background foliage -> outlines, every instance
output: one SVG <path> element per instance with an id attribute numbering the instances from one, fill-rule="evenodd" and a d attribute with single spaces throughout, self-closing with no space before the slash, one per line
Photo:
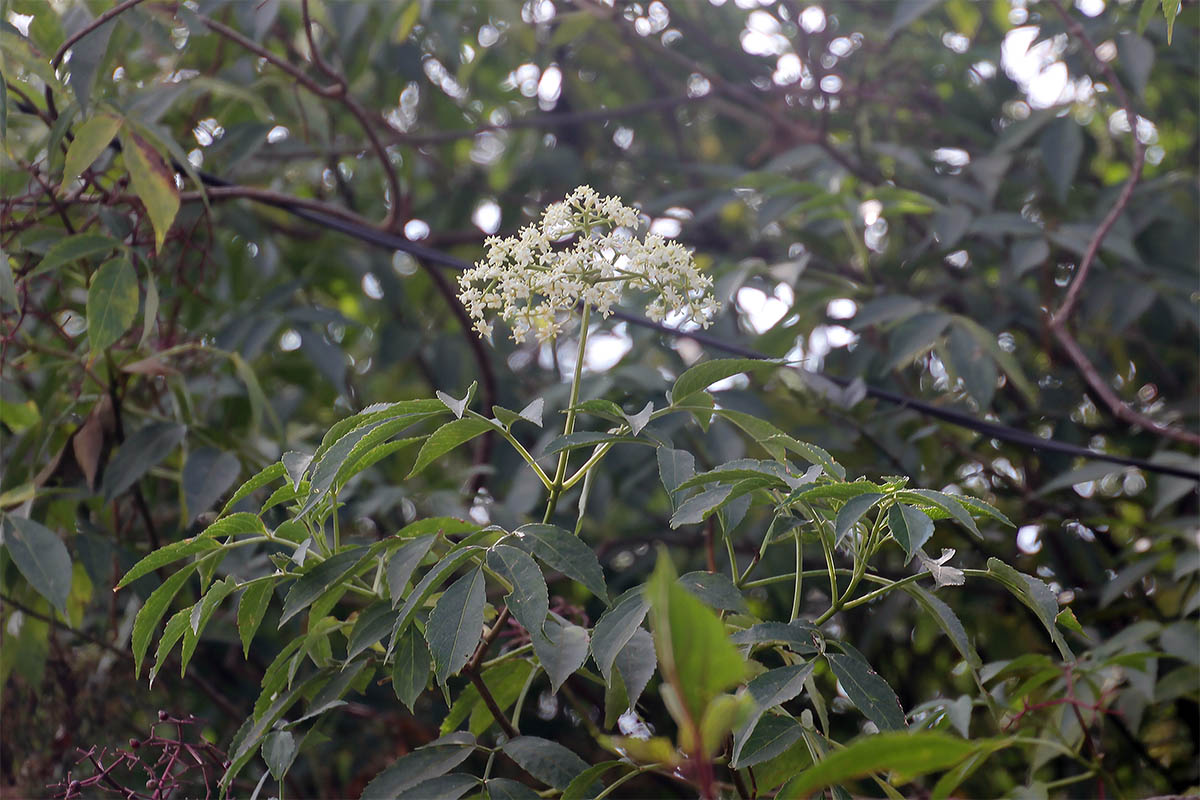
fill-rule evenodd
<path id="1" fill-rule="evenodd" d="M 1045 580 L 1082 627 L 1059 635 L 1111 667 L 1082 700 L 1040 623 L 997 584 L 943 589 L 986 663 L 1026 657 L 1002 677 L 1010 729 L 1063 741 L 1105 764 L 1110 792 L 1161 793 L 1195 786 L 1200 655 L 1196 493 L 1193 480 L 1008 443 L 863 394 L 862 382 L 1051 439 L 1194 472 L 1197 446 L 1197 4 L 1054 2 L 736 3 L 315 3 L 307 26 L 299 2 L 7 2 L 0 32 L 3 226 L 1 417 L 3 785 L 14 796 L 44 796 L 75 767 L 76 747 L 122 747 L 157 721 L 225 749 L 255 702 L 266 665 L 302 632 L 298 619 L 277 627 L 278 602 L 243 660 L 233 607 L 219 609 L 196 642 L 188 670 L 135 681 L 129 643 L 134 616 L 167 572 L 109 591 L 141 555 L 203 530 L 241 482 L 290 451 L 312 452 L 335 421 L 378 402 L 461 393 L 478 380 L 478 407 L 520 408 L 542 396 L 548 423 L 565 407 L 575 346 L 481 345 L 465 327 L 446 260 L 479 258 L 485 233 L 511 233 L 579 183 L 639 204 L 658 230 L 687 244 L 714 278 L 727 309 L 709 335 L 802 365 L 728 380 L 716 395 L 721 408 L 755 414 L 833 454 L 852 477 L 910 476 L 910 485 L 983 498 L 1019 526 L 980 523 L 982 540 L 940 523 L 927 549 L 955 547 L 955 566 L 986 570 L 989 557 Z M 368 468 L 340 495 L 342 536 L 367 544 L 435 514 L 493 522 L 509 530 L 540 515 L 540 487 L 511 452 L 484 438 L 410 479 L 413 452 Z M 617 447 L 597 471 L 581 535 L 603 563 L 612 597 L 649 579 L 656 545 L 666 545 L 681 573 L 715 567 L 714 525 L 671 527 L 672 506 L 647 450 Z M 432 691 L 407 710 L 387 686 L 371 685 L 312 729 L 286 779 L 294 796 L 356 796 L 383 767 L 436 737 L 446 704 Z M 976 694 L 958 651 L 905 596 L 835 615 L 826 633 L 848 637 L 911 711 L 930 701 Z M 694 341 L 612 319 L 593 335 L 582 391 L 636 412 L 705 353 Z M 606 758 L 583 720 L 605 723 L 603 691 L 572 678 L 563 694 L 538 684 L 522 732 L 560 741 L 592 764 Z M 965 786 L 976 796 L 1079 792 L 1071 765 L 1027 749 L 996 754 Z M 707 429 L 671 422 L 661 431 L 706 468 L 762 451 L 734 426 L 718 419 Z M 576 582 L 553 580 L 550 608 L 587 627 L 605 608 Z M 792 586 L 768 584 L 745 596 L 761 619 L 787 617 Z M 770 516 L 755 510 L 730 535 L 743 558 L 756 551 Z M 222 561 L 216 579 L 260 574 L 266 556 L 244 548 Z M 842 741 L 858 732 L 863 717 L 842 697 L 828 711 Z M 632 794 L 689 793 L 687 787 L 644 776 L 624 787 Z M 802 598 L 810 620 L 829 605 L 819 583 Z M 911 573 L 898 550 L 877 566 L 889 578 Z M 550 425 L 521 434 L 534 453 L 554 436 Z M 781 552 L 763 574 L 794 570 L 791 552 Z M 672 726 L 661 706 L 645 720 L 662 731 Z"/>

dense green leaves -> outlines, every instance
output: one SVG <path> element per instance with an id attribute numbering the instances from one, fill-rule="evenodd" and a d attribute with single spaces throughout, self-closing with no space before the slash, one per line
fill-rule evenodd
<path id="1" fill-rule="evenodd" d="M 1197 782 L 1180 709 L 1197 701 L 1192 617 L 1200 606 L 1190 519 L 1196 482 L 1137 467 L 1097 467 L 1072 445 L 1192 470 L 1196 385 L 1195 8 L 1174 0 L 1020 8 L 958 0 L 901 0 L 882 12 L 865 4 L 653 4 L 637 14 L 591 15 L 570 4 L 311 3 L 311 21 L 292 3 L 126 4 L 93 30 L 98 5 L 11 0 L 0 37 L 4 257 L 0 261 L 0 510 L 45 525 L 48 561 L 5 526 L 0 664 L 14 792 L 65 794 L 53 776 L 90 772 L 45 753 L 66 696 L 45 682 L 73 675 L 76 734 L 138 724 L 130 708 L 203 717 L 205 738 L 229 755 L 228 794 L 269 793 L 284 772 L 290 795 L 353 793 L 442 722 L 503 744 L 480 684 L 515 723 L 595 764 L 554 790 L 498 751 L 399 779 L 402 796 L 472 797 L 589 796 L 620 780 L 609 796 L 720 796 L 735 764 L 746 795 L 771 796 L 784 781 L 833 769 L 857 728 L 895 726 L 898 694 L 916 727 L 1012 737 L 1003 760 L 982 744 L 934 782 L 906 788 L 892 766 L 832 794 L 883 793 L 1049 796 L 1091 789 L 1094 752 L 1104 753 L 1106 791 L 1149 797 Z M 580 183 L 623 198 L 677 259 L 690 250 L 723 306 L 702 333 L 668 309 L 657 331 L 621 317 L 645 309 L 639 291 L 593 309 L 579 386 L 570 381 L 580 329 L 570 313 L 512 345 L 502 322 L 484 338 L 461 325 L 453 267 L 502 261 L 484 237 L 537 225 L 545 205 Z M 100 642 L 132 641 L 138 668 L 156 643 L 155 676 L 180 652 L 187 680 L 128 693 L 129 666 L 44 620 L 54 616 Z M 199 692 L 204 685 L 239 705 L 234 620 L 251 672 L 268 663 L 253 716 L 241 726 Z M 493 631 L 473 683 L 450 669 L 484 629 Z M 469 621 L 445 622 L 468 575 L 485 593 Z M 505 269 L 579 246 L 580 235 L 511 252 Z M 367 758 L 402 704 L 404 749 Z M 646 586 L 661 541 L 684 577 Z M 710 686 L 734 652 L 746 668 Z M 821 136 L 784 129 L 808 113 Z M 492 630 L 488 602 L 514 616 Z M 450 634 L 435 661 L 425 637 Z M 629 258 L 655 276 L 650 249 Z M 345 119 L 357 107 L 384 126 Z M 776 359 L 721 358 L 722 348 Z"/>

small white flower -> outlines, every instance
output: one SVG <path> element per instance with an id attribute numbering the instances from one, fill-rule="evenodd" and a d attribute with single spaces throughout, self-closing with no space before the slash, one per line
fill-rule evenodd
<path id="1" fill-rule="evenodd" d="M 639 212 L 616 197 L 602 197 L 589 186 L 580 186 L 562 201 L 547 206 L 538 225 L 528 225 L 511 238 L 488 237 L 485 258 L 459 277 L 461 300 L 481 336 L 490 337 L 493 326 L 484 318 L 493 311 L 508 324 L 518 344 L 531 333 L 541 342 L 563 333 L 568 316 L 582 302 L 607 317 L 626 291 L 647 294 L 646 315 L 656 322 L 676 311 L 706 327 L 721 306 L 711 294 L 712 278 L 699 272 L 691 252 L 678 243 L 653 233 L 639 241 L 633 234 L 639 224 Z M 573 244 L 563 241 L 575 235 Z"/>
<path id="2" fill-rule="evenodd" d="M 949 585 L 956 586 L 965 584 L 965 576 L 962 570 L 954 567 L 948 566 L 947 563 L 957 552 L 953 549 L 944 548 L 938 560 L 929 559 L 922 551 L 918 550 L 917 557 L 922 567 L 922 571 L 928 571 L 934 579 L 936 589 Z"/>

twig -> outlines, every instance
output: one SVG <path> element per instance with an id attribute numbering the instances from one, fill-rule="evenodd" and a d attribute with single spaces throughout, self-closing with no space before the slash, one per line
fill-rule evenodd
<path id="1" fill-rule="evenodd" d="M 510 616 L 510 610 L 505 605 L 499 613 L 493 626 L 482 639 L 472 656 L 463 669 L 466 672 L 474 673 L 478 671 L 483 657 L 502 631 Z"/>
<path id="2" fill-rule="evenodd" d="M 50 65 L 52 70 L 56 70 L 69 49 L 80 40 L 120 14 L 144 1 L 142 0 L 126 0 L 105 12 L 71 36 L 66 39 L 51 58 Z M 52 118 L 57 118 L 57 112 L 53 97 L 53 90 L 48 84 L 45 89 L 45 96 L 48 114 Z"/>
<path id="3" fill-rule="evenodd" d="M 0 600 L 11 605 L 29 616 L 57 627 L 79 638 L 90 642 L 114 654 L 124 661 L 132 663 L 133 655 L 93 635 L 69 625 L 52 616 L 41 613 L 29 607 L 5 594 L 0 593 Z M 193 671 L 186 673 L 187 678 L 192 681 L 203 691 L 227 714 L 235 718 L 241 716 L 244 712 L 205 679 Z"/>
<path id="4" fill-rule="evenodd" d="M 338 96 L 344 89 L 340 84 L 321 86 L 301 70 L 269 50 L 259 45 L 232 28 L 210 18 L 201 17 L 202 22 L 211 30 L 229 39 L 240 46 L 252 52 L 286 73 L 311 92 L 319 96 L 329 98 Z"/>
<path id="5" fill-rule="evenodd" d="M 1067 327 L 1069 319 L 1078 305 L 1080 295 L 1104 240 L 1127 207 L 1144 168 L 1145 148 L 1137 133 L 1137 115 L 1130 98 L 1111 65 L 1096 56 L 1096 47 L 1078 21 L 1071 17 L 1058 0 L 1050 0 L 1071 34 L 1089 50 L 1123 106 L 1132 137 L 1133 156 L 1130 176 L 1113 205 L 1092 234 L 1079 264 L 1078 271 L 1058 309 L 1049 315 L 1048 325 L 1063 350 L 1074 364 L 1090 388 L 1115 417 L 1169 439 L 1200 447 L 1200 435 L 1161 423 L 1131 408 L 1101 375 Z"/>
<path id="6" fill-rule="evenodd" d="M 370 116 L 362 105 L 350 92 L 344 75 L 331 67 L 321 55 L 313 35 L 308 0 L 302 0 L 301 5 L 304 29 L 312 58 L 317 67 L 335 82 L 341 90 L 335 95 L 358 121 L 376 153 L 388 184 L 390 203 L 385 203 L 387 211 L 379 227 L 385 230 L 391 230 L 396 222 L 401 194 L 399 180 L 392 166 L 385 147 L 380 140 Z"/>
<path id="7" fill-rule="evenodd" d="M 480 666 L 483 657 L 507 624 L 510 614 L 508 607 L 504 606 L 498 615 L 493 625 L 483 637 L 472 656 L 463 668 L 462 673 L 467 675 L 495 720 L 509 738 L 516 738 L 520 733 L 507 718 L 480 675 Z"/>
<path id="8" fill-rule="evenodd" d="M 105 12 L 71 36 L 67 38 L 55 53 L 50 62 L 52 67 L 56 69 L 68 50 L 75 44 L 90 33 L 96 30 L 113 18 L 144 1 L 142 0 L 126 0 Z"/>

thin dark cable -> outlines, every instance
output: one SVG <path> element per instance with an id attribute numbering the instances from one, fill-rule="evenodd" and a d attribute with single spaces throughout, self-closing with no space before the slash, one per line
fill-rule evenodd
<path id="1" fill-rule="evenodd" d="M 979 433 L 985 436 L 1032 449 L 1107 462 L 1200 482 L 1200 471 L 1130 457 L 1111 454 L 1051 439 L 1045 439 L 1022 430 L 980 419 L 964 412 L 945 408 L 865 383 L 866 395 Z M 286 211 L 292 215 L 378 247 L 401 251 L 428 263 L 460 271 L 470 268 L 469 262 L 412 241 L 400 235 L 285 202 L 260 198 L 246 198 Z M 767 355 L 747 347 L 724 341 L 698 331 L 681 331 L 620 309 L 614 309 L 612 316 L 637 326 L 653 330 L 674 338 L 689 338 L 701 346 L 733 355 L 755 359 L 769 359 Z M 237 185 L 214 174 L 198 171 L 197 175 L 206 186 L 231 187 Z M 847 379 L 820 373 L 822 377 L 845 388 L 852 382 Z M 111 145 L 119 149 L 120 145 L 115 139 Z"/>

